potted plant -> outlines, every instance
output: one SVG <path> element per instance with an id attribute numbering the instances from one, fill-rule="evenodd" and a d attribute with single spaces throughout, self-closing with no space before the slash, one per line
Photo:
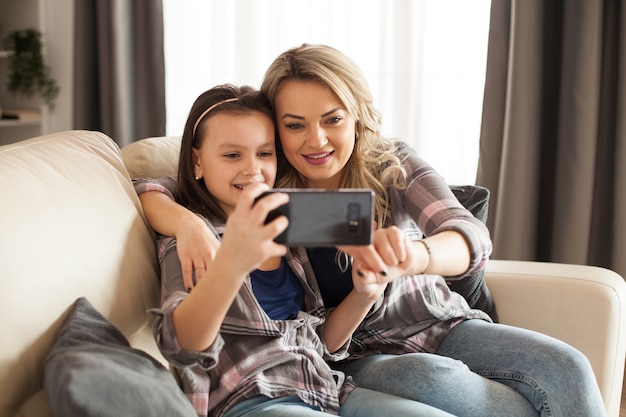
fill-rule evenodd
<path id="1" fill-rule="evenodd" d="M 6 89 L 13 95 L 31 98 L 37 94 L 50 109 L 54 108 L 55 101 L 60 89 L 55 80 L 51 77 L 50 68 L 45 62 L 42 50 L 41 32 L 36 29 L 10 31 L 4 39 L 4 46 L 13 53 L 8 57 L 9 75 Z"/>

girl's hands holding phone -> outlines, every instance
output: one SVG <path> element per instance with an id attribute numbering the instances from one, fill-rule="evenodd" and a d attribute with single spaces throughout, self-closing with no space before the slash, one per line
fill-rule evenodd
<path id="1" fill-rule="evenodd" d="M 274 242 L 275 238 L 287 228 L 289 222 L 285 216 L 280 216 L 269 223 L 265 224 L 268 213 L 289 201 L 289 196 L 284 193 L 273 193 L 261 199 L 256 200 L 263 192 L 269 190 L 268 185 L 261 183 L 257 183 L 249 186 L 242 192 L 233 211 L 228 217 L 221 245 L 221 251 L 231 259 L 233 267 L 239 269 L 246 274 L 257 268 L 266 260 L 272 257 L 279 257 L 285 255 L 287 251 L 287 246 Z"/>

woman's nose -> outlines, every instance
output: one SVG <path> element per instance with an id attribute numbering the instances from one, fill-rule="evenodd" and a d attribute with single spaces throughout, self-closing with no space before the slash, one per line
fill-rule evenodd
<path id="1" fill-rule="evenodd" d="M 306 143 L 309 147 L 313 148 L 318 149 L 324 146 L 328 141 L 325 131 L 323 128 L 316 126 L 312 127 L 307 138 Z"/>

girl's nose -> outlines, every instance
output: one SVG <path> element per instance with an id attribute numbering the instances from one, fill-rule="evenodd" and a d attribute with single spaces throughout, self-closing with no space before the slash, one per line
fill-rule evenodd
<path id="1" fill-rule="evenodd" d="M 261 172 L 260 167 L 255 158 L 251 158 L 246 161 L 246 163 L 244 167 L 243 166 L 242 172 L 244 175 L 251 176 L 255 176 Z"/>

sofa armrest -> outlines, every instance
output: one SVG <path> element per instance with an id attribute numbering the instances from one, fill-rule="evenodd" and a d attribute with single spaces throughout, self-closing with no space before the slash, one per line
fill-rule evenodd
<path id="1" fill-rule="evenodd" d="M 487 265 L 485 279 L 494 299 L 500 322 L 540 332 L 567 342 L 581 351 L 589 358 L 610 416 L 618 416 L 620 404 L 626 354 L 626 284 L 621 276 L 608 269 L 590 266 L 540 262 L 493 260 Z"/>

